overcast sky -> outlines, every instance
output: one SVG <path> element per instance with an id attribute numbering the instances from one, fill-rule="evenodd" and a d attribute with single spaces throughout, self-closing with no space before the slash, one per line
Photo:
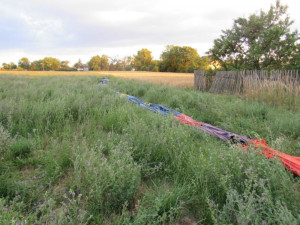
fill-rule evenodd
<path id="1" fill-rule="evenodd" d="M 92 56 L 105 54 L 114 57 L 121 58 L 125 56 L 136 54 L 141 48 L 148 48 L 154 57 L 157 60 L 167 44 L 190 46 L 197 49 L 200 55 L 204 55 L 207 50 L 212 47 L 214 39 L 219 37 L 222 29 L 231 28 L 234 19 L 238 17 L 247 17 L 252 13 L 257 13 L 261 10 L 267 11 L 271 4 L 275 4 L 275 0 L 146 0 L 11 0 L 0 0 L 0 66 L 4 62 L 13 62 L 17 63 L 20 58 L 26 56 L 32 61 L 49 56 L 55 57 L 61 60 L 69 60 L 73 65 L 79 58 L 86 63 Z M 300 28 L 300 0 L 281 0 L 282 4 L 288 5 L 288 13 L 294 21 L 293 30 Z"/>

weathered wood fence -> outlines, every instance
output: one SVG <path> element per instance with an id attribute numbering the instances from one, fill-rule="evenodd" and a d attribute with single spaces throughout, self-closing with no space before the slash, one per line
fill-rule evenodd
<path id="1" fill-rule="evenodd" d="M 207 91 L 215 93 L 242 93 L 246 90 L 253 90 L 258 88 L 264 83 L 268 82 L 268 85 L 271 85 L 281 83 L 282 85 L 295 86 L 299 87 L 300 83 L 300 75 L 298 70 L 293 70 L 279 71 L 281 70 L 273 71 L 267 71 L 263 70 L 259 71 L 255 70 L 243 71 L 217 71 L 216 75 L 206 75 L 205 71 L 199 70 L 194 71 L 194 88 L 201 91 Z"/>

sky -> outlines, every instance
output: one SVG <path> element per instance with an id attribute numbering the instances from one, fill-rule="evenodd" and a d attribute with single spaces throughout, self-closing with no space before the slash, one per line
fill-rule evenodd
<path id="1" fill-rule="evenodd" d="M 69 60 L 72 66 L 79 58 L 86 63 L 92 56 L 105 54 L 111 57 L 120 58 L 137 54 L 138 50 L 145 48 L 149 49 L 155 59 L 159 59 L 160 55 L 165 49 L 166 45 L 171 45 L 189 46 L 195 48 L 202 57 L 213 45 L 213 41 L 221 35 L 222 30 L 231 29 L 234 19 L 241 17 L 247 17 L 253 13 L 257 13 L 261 10 L 266 11 L 270 8 L 271 4 L 275 4 L 275 0 L 169 0 L 44 0 L 0 0 L 0 66 L 4 62 L 13 62 L 17 63 L 20 58 L 27 57 L 31 62 L 49 56 L 64 60 Z M 300 0 L 281 0 L 281 3 L 288 6 L 288 13 L 291 19 L 295 21 L 291 29 L 300 31 Z"/>

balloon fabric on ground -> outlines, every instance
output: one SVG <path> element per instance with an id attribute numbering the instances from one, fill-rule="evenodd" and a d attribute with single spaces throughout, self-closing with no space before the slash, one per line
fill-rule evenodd
<path id="1" fill-rule="evenodd" d="M 166 116 L 173 115 L 176 120 L 183 124 L 187 124 L 197 128 L 207 133 L 215 136 L 222 140 L 227 141 L 231 143 L 241 143 L 243 148 L 248 148 L 248 144 L 254 144 L 254 148 L 263 152 L 261 153 L 268 158 L 272 158 L 277 157 L 281 160 L 283 165 L 290 171 L 296 175 L 300 177 L 300 157 L 291 156 L 287 154 L 282 153 L 269 147 L 265 140 L 251 140 L 246 137 L 229 132 L 213 126 L 209 124 L 202 122 L 198 122 L 186 115 L 164 106 L 158 104 L 146 103 L 140 99 L 134 96 L 119 93 L 118 91 L 114 91 L 122 97 L 126 97 L 130 102 L 138 104 L 141 107 L 160 114 Z M 109 80 L 105 78 L 102 78 L 98 85 L 108 85 Z"/>

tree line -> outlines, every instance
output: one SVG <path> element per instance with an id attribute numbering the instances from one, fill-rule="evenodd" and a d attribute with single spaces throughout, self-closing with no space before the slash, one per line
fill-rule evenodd
<path id="1" fill-rule="evenodd" d="M 79 69 L 87 66 L 89 70 L 96 71 L 128 71 L 135 70 L 139 71 L 168 72 L 192 72 L 197 69 L 207 69 L 210 62 L 210 58 L 206 56 L 200 57 L 196 49 L 186 46 L 178 46 L 168 45 L 165 50 L 161 55 L 161 60 L 154 60 L 151 51 L 145 48 L 138 51 L 136 55 L 131 56 L 127 56 L 121 59 L 112 58 L 106 55 L 97 55 L 92 57 L 88 62 L 84 63 L 79 59 L 72 67 L 69 61 L 61 61 L 58 59 L 51 57 L 46 57 L 43 59 L 31 62 L 28 58 L 24 57 L 20 59 L 17 65 L 12 62 L 10 63 L 3 63 L 2 68 L 6 70 L 55 70 L 70 71 Z"/>
<path id="2" fill-rule="evenodd" d="M 75 70 L 85 66 L 94 71 L 104 70 L 119 71 L 125 70 L 172 72 L 192 72 L 200 69 L 205 70 L 209 69 L 232 70 L 251 70 L 300 69 L 300 38 L 297 30 L 291 32 L 291 26 L 293 22 L 287 13 L 287 6 L 284 6 L 277 0 L 275 6 L 271 5 L 270 9 L 266 12 L 262 11 L 256 14 L 252 14 L 247 18 L 242 17 L 235 19 L 231 29 L 223 30 L 221 36 L 214 40 L 214 44 L 212 48 L 207 51 L 207 56 L 200 56 L 195 48 L 184 46 L 180 46 L 168 45 L 161 55 L 159 60 L 154 60 L 150 51 L 144 48 L 138 51 L 136 55 L 124 57 L 123 59 L 112 58 L 106 55 L 98 56 L 100 55 L 93 56 L 87 63 L 83 64 L 80 60 L 71 67 L 69 61 L 61 61 L 55 58 L 49 57 L 39 60 L 31 62 L 25 57 L 19 60 L 18 65 L 11 63 L 2 63 L 3 69 L 45 70 Z"/>

